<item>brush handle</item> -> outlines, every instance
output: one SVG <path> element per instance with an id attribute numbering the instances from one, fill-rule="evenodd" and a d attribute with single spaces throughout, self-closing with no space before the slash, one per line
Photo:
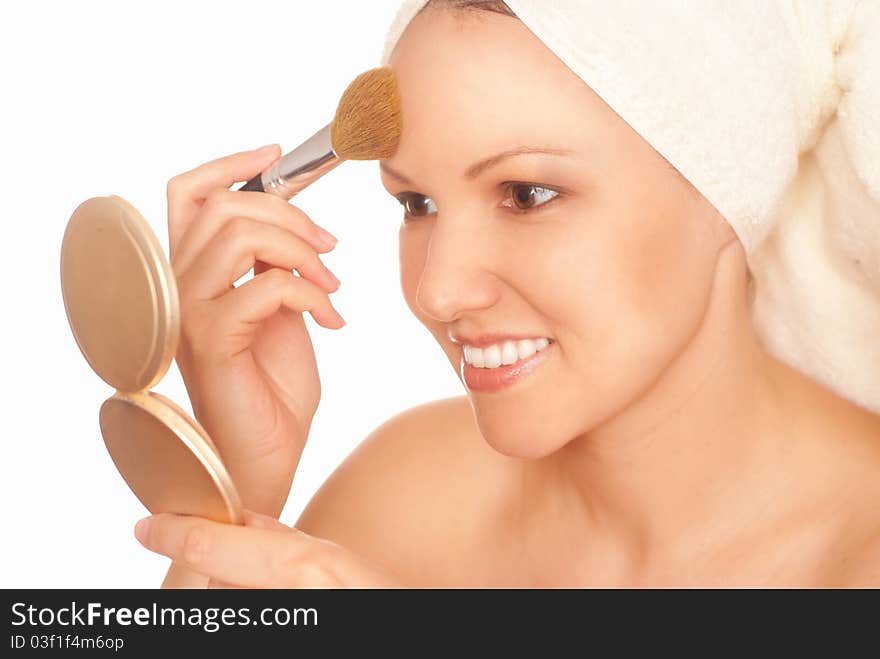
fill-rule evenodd
<path id="1" fill-rule="evenodd" d="M 263 192 L 265 191 L 263 186 L 262 179 L 262 173 L 254 177 L 246 183 L 239 188 L 236 189 L 236 191 L 250 191 Z"/>
<path id="2" fill-rule="evenodd" d="M 236 191 L 258 191 L 272 194 L 288 200 L 301 190 L 340 164 L 342 160 L 333 150 L 331 140 L 331 125 L 328 124 L 303 143 L 279 159 L 266 170 L 243 185 Z"/>

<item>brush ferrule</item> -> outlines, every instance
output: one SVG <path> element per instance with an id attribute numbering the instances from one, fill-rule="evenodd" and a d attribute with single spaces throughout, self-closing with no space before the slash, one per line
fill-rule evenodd
<path id="1" fill-rule="evenodd" d="M 342 161 L 332 148 L 330 123 L 299 146 L 285 155 L 263 173 L 261 177 L 264 191 L 288 200 L 311 183 L 339 165 Z"/>

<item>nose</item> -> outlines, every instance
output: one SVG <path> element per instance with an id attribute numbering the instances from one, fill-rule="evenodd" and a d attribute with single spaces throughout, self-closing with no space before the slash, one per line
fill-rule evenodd
<path id="1" fill-rule="evenodd" d="M 493 252 L 491 241 L 488 236 L 479 236 L 474 229 L 477 223 L 467 221 L 466 217 L 442 217 L 438 213 L 431 231 L 416 295 L 417 304 L 424 313 L 435 321 L 447 323 L 470 311 L 488 308 L 495 304 L 500 294 L 499 283 L 492 266 Z"/>

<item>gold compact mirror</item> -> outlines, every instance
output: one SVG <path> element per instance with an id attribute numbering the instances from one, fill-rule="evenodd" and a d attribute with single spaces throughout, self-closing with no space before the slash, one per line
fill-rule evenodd
<path id="1" fill-rule="evenodd" d="M 74 211 L 66 227 L 61 250 L 61 288 L 68 320 L 80 351 L 97 375 L 117 391 L 100 407 L 99 426 L 109 454 L 128 486 L 151 513 L 169 512 L 195 515 L 226 523 L 243 524 L 241 500 L 213 442 L 199 423 L 169 399 L 149 390 L 164 377 L 177 351 L 180 329 L 180 312 L 175 278 L 158 240 L 140 212 L 119 196 L 89 198 Z"/>

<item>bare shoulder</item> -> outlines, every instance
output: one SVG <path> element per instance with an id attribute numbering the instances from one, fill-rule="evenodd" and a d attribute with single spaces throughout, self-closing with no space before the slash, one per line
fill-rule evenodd
<path id="1" fill-rule="evenodd" d="M 509 471 L 509 463 L 482 440 L 468 398 L 462 396 L 428 402 L 397 414 L 372 431 L 337 468 L 312 497 L 295 526 L 308 534 L 328 539 L 352 550 L 407 582 L 420 579 L 432 580 L 432 575 L 426 574 L 426 563 L 440 575 L 447 575 L 466 563 L 469 547 L 480 530 L 481 512 L 487 509 Z"/>
<path id="2" fill-rule="evenodd" d="M 840 498 L 847 502 L 846 509 L 839 512 L 839 516 L 847 520 L 844 529 L 840 565 L 842 578 L 840 585 L 848 587 L 880 587 L 880 415 L 859 410 L 851 415 L 857 422 L 843 425 L 847 432 L 848 444 L 854 449 L 851 456 L 852 468 L 845 472 L 846 484 L 846 496 Z"/>
<path id="3" fill-rule="evenodd" d="M 857 588 L 861 587 L 874 588 L 880 587 L 880 526 L 859 550 L 855 552 L 849 566 L 844 585 Z"/>
<path id="4" fill-rule="evenodd" d="M 865 437 L 866 450 L 859 456 L 862 462 L 860 471 L 853 471 L 849 487 L 852 499 L 850 507 L 852 521 L 849 527 L 847 550 L 844 554 L 842 565 L 844 577 L 842 585 L 850 587 L 880 587 L 880 431 L 873 431 Z"/>

